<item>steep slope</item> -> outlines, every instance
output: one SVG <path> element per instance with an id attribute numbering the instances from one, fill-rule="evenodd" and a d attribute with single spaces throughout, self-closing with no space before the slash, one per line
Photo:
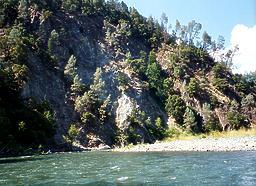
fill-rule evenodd
<path id="1" fill-rule="evenodd" d="M 1 46 L 1 92 L 1 127 L 4 131 L 0 142 L 0 147 L 4 147 L 3 153 L 10 147 L 9 141 L 22 146 L 33 147 L 43 146 L 57 148 L 61 150 L 94 147 L 111 147 L 136 143 L 151 143 L 168 135 L 168 128 L 176 127 L 184 131 L 193 133 L 220 130 L 237 129 L 241 127 L 251 127 L 255 120 L 255 98 L 256 91 L 254 83 L 249 85 L 240 75 L 233 75 L 224 64 L 215 62 L 204 48 L 196 47 L 191 43 L 183 42 L 176 44 L 180 39 L 176 34 L 170 35 L 166 32 L 166 28 L 151 18 L 144 18 L 133 8 L 129 9 L 123 2 L 106 1 L 39 1 L 35 0 L 27 1 L 17 1 L 5 2 L 2 9 L 0 42 Z M 7 98 L 9 93 L 13 91 L 14 104 Z M 18 113 L 22 113 L 18 118 L 11 118 Z M 35 117 L 42 118 L 37 124 Z M 14 105 L 22 105 L 17 110 Z M 25 141 L 19 140 L 25 135 Z M 12 132 L 12 127 L 17 132 Z M 32 116 L 26 118 L 26 114 Z"/>

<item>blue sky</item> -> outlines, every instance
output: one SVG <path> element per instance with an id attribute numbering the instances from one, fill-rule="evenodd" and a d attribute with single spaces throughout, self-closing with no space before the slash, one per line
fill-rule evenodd
<path id="1" fill-rule="evenodd" d="M 243 24 L 249 27 L 256 25 L 256 0 L 122 0 L 129 6 L 135 7 L 140 13 L 146 17 L 151 15 L 156 18 L 159 19 L 163 11 L 166 13 L 169 19 L 169 23 L 174 25 L 177 18 L 182 24 L 186 24 L 192 20 L 195 20 L 203 25 L 203 31 L 206 31 L 215 38 L 216 38 L 220 35 L 224 36 L 228 45 L 230 40 L 230 36 L 231 32 L 235 25 L 239 24 Z"/>
<path id="2" fill-rule="evenodd" d="M 162 13 L 165 12 L 169 18 L 169 22 L 173 27 L 177 19 L 184 25 L 193 20 L 202 24 L 202 32 L 207 31 L 215 40 L 220 35 L 224 36 L 226 43 L 226 48 L 234 44 L 238 44 L 242 43 L 243 46 L 249 46 L 255 48 L 255 52 L 250 51 L 248 54 L 247 47 L 240 51 L 243 56 L 239 58 L 239 61 L 236 61 L 237 67 L 241 69 L 241 65 L 245 65 L 246 62 L 248 62 L 247 66 L 243 66 L 243 73 L 250 71 L 252 65 L 256 71 L 256 43 L 253 44 L 256 38 L 256 0 L 123 0 L 128 6 L 135 7 L 143 16 L 147 17 L 151 15 L 155 18 L 159 19 Z M 246 35 L 254 38 L 253 39 L 247 38 Z M 255 54 L 252 56 L 247 56 L 250 54 Z"/>

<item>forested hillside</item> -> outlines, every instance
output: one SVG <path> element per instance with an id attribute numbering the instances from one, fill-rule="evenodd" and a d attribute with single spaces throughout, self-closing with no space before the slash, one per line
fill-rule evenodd
<path id="1" fill-rule="evenodd" d="M 170 31 L 168 24 L 168 19 L 164 13 L 160 21 L 144 17 L 134 8 L 130 8 L 123 2 L 112 0 L 107 1 L 101 0 L 1 0 L 0 13 L 0 154 L 11 153 L 25 153 L 31 149 L 54 149 L 58 150 L 83 149 L 87 147 L 112 147 L 140 143 L 151 143 L 177 133 L 184 132 L 193 134 L 253 127 L 256 123 L 256 77 L 255 73 L 243 75 L 231 73 L 232 59 L 237 49 L 230 50 L 214 60 L 213 56 L 224 50 L 224 38 L 220 36 L 216 42 L 206 32 L 202 32 L 202 25 L 194 21 L 182 26 L 178 20 Z"/>

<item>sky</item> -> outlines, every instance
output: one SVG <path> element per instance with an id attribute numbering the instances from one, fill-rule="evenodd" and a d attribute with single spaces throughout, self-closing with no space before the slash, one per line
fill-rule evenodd
<path id="1" fill-rule="evenodd" d="M 225 47 L 229 48 L 233 46 L 238 45 L 240 49 L 233 60 L 234 66 L 234 72 L 241 73 L 246 73 L 252 71 L 256 71 L 256 0 L 123 0 L 128 6 L 135 7 L 144 17 L 152 16 L 157 19 L 160 19 L 162 12 L 165 12 L 169 19 L 169 24 L 174 26 L 177 19 L 184 25 L 193 20 L 202 24 L 202 32 L 207 31 L 211 35 L 214 40 L 217 40 L 218 36 L 223 35 L 226 41 Z"/>

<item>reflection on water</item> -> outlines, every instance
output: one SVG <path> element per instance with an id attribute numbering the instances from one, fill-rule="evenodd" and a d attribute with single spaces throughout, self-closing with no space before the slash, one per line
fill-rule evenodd
<path id="1" fill-rule="evenodd" d="M 11 163 L 24 162 L 28 161 L 32 161 L 41 160 L 47 158 L 51 158 L 49 157 L 42 157 L 25 156 L 21 157 L 17 157 L 5 158 L 0 158 L 0 164 Z"/>
<path id="2" fill-rule="evenodd" d="M 22 185 L 26 184 L 31 185 L 37 184 L 42 185 L 135 185 L 256 185 L 256 152 L 166 152 L 134 153 L 100 152 L 87 152 L 83 153 L 73 153 L 55 154 L 44 156 L 38 156 L 15 158 L 10 158 L 0 159 L 0 185 L 6 184 L 17 185 Z"/>

